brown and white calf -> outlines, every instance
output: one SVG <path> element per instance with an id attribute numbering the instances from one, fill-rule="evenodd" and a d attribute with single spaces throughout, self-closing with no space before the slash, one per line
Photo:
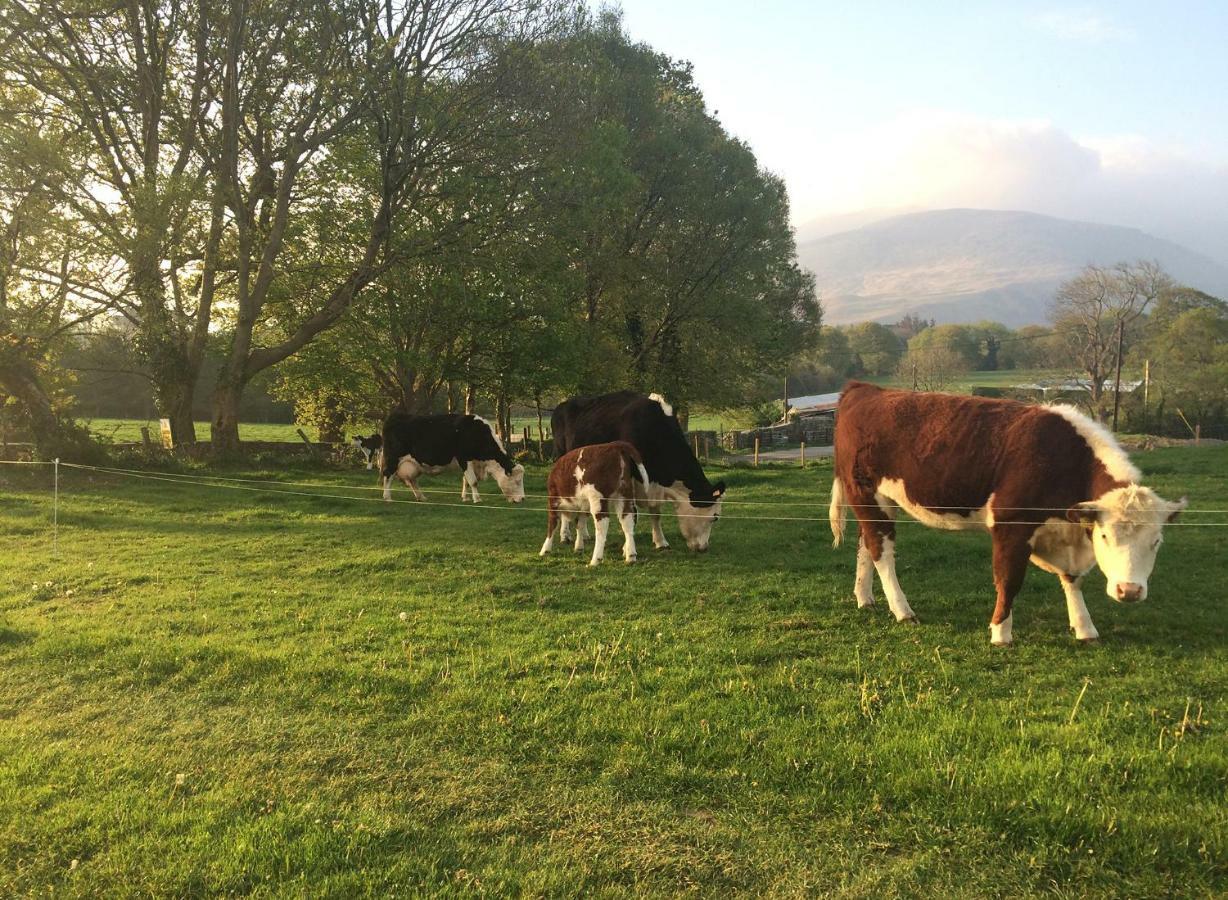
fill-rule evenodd
<path id="1" fill-rule="evenodd" d="M 624 535 L 623 555 L 627 563 L 634 563 L 637 557 L 634 533 L 636 510 L 635 493 L 637 479 L 641 491 L 647 487 L 649 479 L 639 452 L 628 442 L 617 441 L 581 447 L 565 454 L 555 462 L 548 479 L 548 523 L 547 534 L 539 555 L 545 556 L 553 549 L 556 526 L 562 542 L 568 540 L 571 526 L 576 525 L 574 550 L 582 551 L 584 543 L 584 532 L 577 521 L 587 512 L 594 519 L 594 544 L 590 567 L 599 564 L 603 558 L 611 516 L 617 518 Z"/>
<path id="2" fill-rule="evenodd" d="M 1073 407 L 1028 405 L 1008 400 L 888 390 L 855 381 L 845 387 L 838 407 L 835 440 L 835 469 L 830 516 L 836 546 L 843 536 L 845 508 L 853 510 L 860 528 L 855 593 L 859 607 L 873 605 L 872 570 L 876 570 L 891 610 L 899 621 L 917 621 L 895 574 L 895 512 L 901 508 L 921 523 L 943 529 L 985 529 L 991 533 L 993 569 L 997 598 L 990 625 L 991 641 L 1001 646 L 1012 642 L 1012 609 L 1029 561 L 1059 577 L 1065 593 L 1070 626 L 1081 642 L 1099 639 L 1080 590 L 1082 577 L 1097 563 L 1106 576 L 1108 597 L 1120 602 L 1143 601 L 1165 523 L 1174 520 L 1187 501 L 1168 502 L 1140 483 L 1141 475 L 1109 431 Z"/>

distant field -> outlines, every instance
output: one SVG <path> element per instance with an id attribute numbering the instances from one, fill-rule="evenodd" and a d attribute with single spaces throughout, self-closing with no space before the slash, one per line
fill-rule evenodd
<path id="1" fill-rule="evenodd" d="M 1146 603 L 1125 607 L 1106 600 L 1102 577 L 1090 575 L 1086 598 L 1103 643 L 1084 648 L 1071 640 L 1057 580 L 1033 568 L 1015 608 L 1015 647 L 1002 650 L 987 643 L 993 591 L 987 538 L 900 524 L 899 576 L 923 625 L 896 625 L 883 605 L 861 612 L 852 601 L 855 548 L 832 549 L 825 515 L 830 465 L 711 471 L 730 485 L 709 555 L 653 552 L 642 522 L 639 565 L 622 566 L 616 552 L 595 572 L 569 551 L 538 559 L 545 521 L 538 498 L 509 508 L 491 485 L 484 508 L 459 507 L 457 479 L 433 478 L 429 504 L 373 502 L 369 473 L 274 469 L 223 473 L 307 483 L 287 489 L 364 498 L 282 495 L 61 470 L 59 556 L 53 555 L 47 471 L 0 467 L 0 895 L 599 896 L 1223 896 L 1228 892 L 1228 616 L 1223 528 L 1170 526 Z M 1200 510 L 1228 510 L 1228 447 L 1138 453 L 1150 484 Z M 530 469 L 529 494 L 543 493 L 544 470 Z M 1228 521 L 1223 513 L 1185 515 L 1188 522 Z"/>
<path id="2" fill-rule="evenodd" d="M 159 440 L 160 429 L 158 420 L 96 418 L 81 420 L 91 431 L 107 440 L 118 443 L 142 441 L 140 427 L 149 427 L 151 437 L 155 442 Z M 297 426 L 292 424 L 258 424 L 244 423 L 239 426 L 241 440 L 264 441 L 300 441 L 296 431 Z M 210 432 L 208 421 L 199 421 L 195 423 L 197 440 L 208 440 Z M 315 428 L 303 428 L 313 441 L 318 437 Z"/>

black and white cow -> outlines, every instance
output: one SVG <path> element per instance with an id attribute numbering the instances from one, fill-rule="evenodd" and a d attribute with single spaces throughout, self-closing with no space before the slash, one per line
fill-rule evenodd
<path id="1" fill-rule="evenodd" d="M 458 414 L 420 415 L 392 412 L 383 427 L 382 468 L 385 500 L 390 500 L 393 476 L 401 479 L 420 501 L 425 499 L 417 484 L 420 474 L 437 474 L 449 468 L 459 468 L 463 475 L 461 501 L 466 501 L 471 491 L 473 503 L 479 503 L 478 482 L 486 475 L 493 476 L 508 502 L 518 503 L 524 500 L 524 468 L 511 460 L 490 425 L 479 416 Z"/>
<path id="2" fill-rule="evenodd" d="M 575 448 L 621 440 L 630 443 L 640 453 L 649 478 L 649 486 L 641 499 L 649 512 L 654 546 L 659 550 L 669 546 L 660 524 L 660 507 L 667 500 L 674 502 L 681 532 L 690 550 L 707 551 L 713 524 L 720 514 L 725 487 L 724 482 L 710 483 L 693 453 L 669 404 L 658 394 L 646 396 L 629 390 L 599 396 L 571 398 L 555 408 L 551 418 L 556 456 L 561 456 Z"/>
<path id="3" fill-rule="evenodd" d="M 371 470 L 378 461 L 379 452 L 382 447 L 382 436 L 377 432 L 369 436 L 356 435 L 351 438 L 351 445 L 362 453 L 365 461 L 366 469 Z"/>

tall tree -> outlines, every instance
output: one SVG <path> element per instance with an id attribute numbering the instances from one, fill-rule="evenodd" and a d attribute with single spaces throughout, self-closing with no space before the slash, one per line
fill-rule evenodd
<path id="1" fill-rule="evenodd" d="M 1055 330 L 1062 334 L 1071 359 L 1075 360 L 1085 378 L 1091 412 L 1099 418 L 1106 419 L 1112 383 L 1124 360 L 1124 355 L 1138 336 L 1142 319 L 1153 302 L 1171 286 L 1171 281 L 1157 263 L 1137 262 L 1132 264 L 1120 263 L 1112 267 L 1088 266 L 1078 275 L 1061 285 L 1051 307 L 1051 317 Z"/>
<path id="2" fill-rule="evenodd" d="M 325 0 L 290 6 L 233 0 L 217 51 L 223 74 L 215 101 L 218 115 L 206 125 L 209 165 L 234 222 L 237 246 L 233 325 L 215 395 L 211 430 L 215 448 L 224 452 L 238 445 L 239 403 L 244 387 L 255 374 L 290 357 L 338 321 L 357 295 L 403 255 L 396 223 L 441 200 L 435 192 L 441 176 L 482 154 L 486 122 L 477 112 L 497 82 L 487 76 L 499 57 L 489 51 L 498 40 L 527 39 L 554 21 L 549 9 L 533 0 L 446 0 L 436 3 L 360 0 L 344 6 Z M 338 187 L 323 177 L 350 138 L 367 141 L 372 153 L 359 153 L 358 182 L 347 184 L 343 201 L 354 220 L 337 226 L 348 237 L 332 266 L 316 268 L 317 280 L 310 298 L 290 298 L 287 262 L 295 257 L 290 245 L 310 230 L 316 207 Z M 453 204 L 454 226 L 463 229 L 468 210 Z M 279 316 L 293 316 L 287 329 Z"/>
<path id="3" fill-rule="evenodd" d="M 207 83 L 214 73 L 210 50 L 210 4 L 193 0 L 132 0 L 120 4 L 59 0 L 12 0 L 0 13 L 11 76 L 39 93 L 74 130 L 87 138 L 92 152 L 60 185 L 63 200 L 77 216 L 80 238 L 102 246 L 124 263 L 121 301 L 116 308 L 137 326 L 137 348 L 154 385 L 159 411 L 170 419 L 176 442 L 195 440 L 191 406 L 208 332 L 215 282 L 212 276 L 222 234 L 221 205 L 209 199 L 207 175 L 198 153 L 196 124 L 208 107 Z"/>

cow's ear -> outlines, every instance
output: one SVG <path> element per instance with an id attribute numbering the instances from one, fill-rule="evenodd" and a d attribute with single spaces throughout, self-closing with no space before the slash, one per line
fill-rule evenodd
<path id="1" fill-rule="evenodd" d="M 1188 498 L 1182 497 L 1179 501 L 1173 502 L 1168 504 L 1169 510 L 1166 520 L 1169 523 L 1173 522 L 1178 518 L 1180 514 L 1188 505 Z"/>
<path id="2" fill-rule="evenodd" d="M 726 486 L 724 481 L 720 481 L 714 485 L 713 496 L 714 498 L 718 498 L 722 497 L 726 490 Z"/>
<path id="3" fill-rule="evenodd" d="M 1066 517 L 1070 522 L 1087 526 L 1093 525 L 1098 519 L 1101 513 L 1101 508 L 1093 502 L 1083 502 L 1070 507 L 1066 512 Z"/>

